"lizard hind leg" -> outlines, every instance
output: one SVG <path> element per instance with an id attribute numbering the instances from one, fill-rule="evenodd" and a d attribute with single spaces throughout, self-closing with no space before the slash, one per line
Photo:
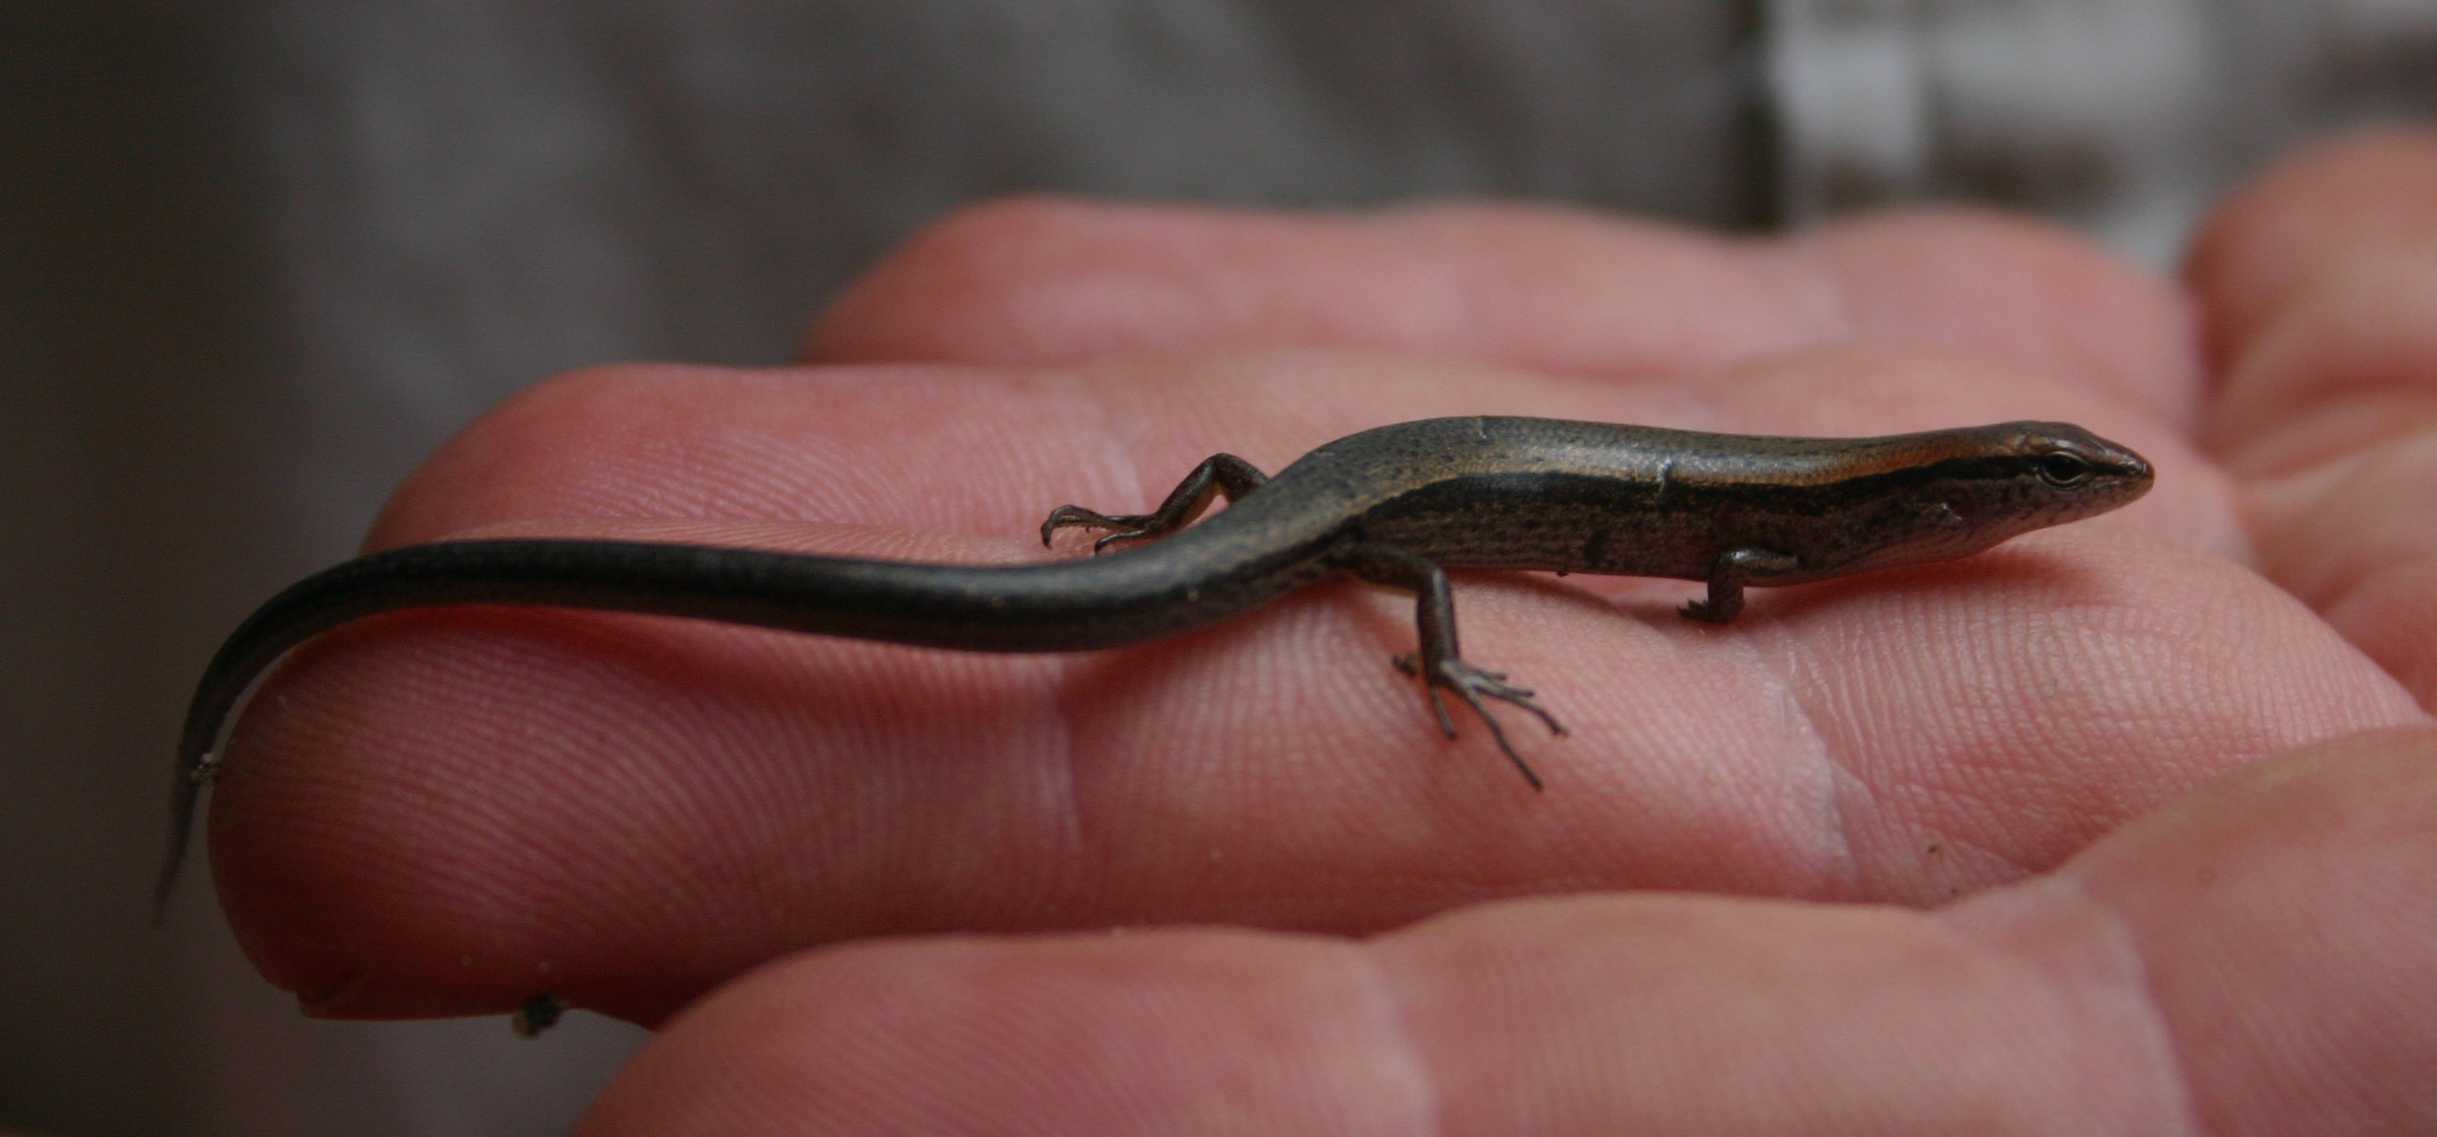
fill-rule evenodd
<path id="1" fill-rule="evenodd" d="M 1214 497 L 1223 495 L 1231 504 L 1266 483 L 1267 475 L 1241 458 L 1223 453 L 1210 456 L 1189 473 L 1152 513 L 1110 515 L 1069 504 L 1052 509 L 1039 530 L 1044 547 L 1049 546 L 1056 531 L 1068 527 L 1111 530 L 1093 542 L 1095 556 L 1116 542 L 1153 539 L 1181 529 L 1204 513 Z"/>

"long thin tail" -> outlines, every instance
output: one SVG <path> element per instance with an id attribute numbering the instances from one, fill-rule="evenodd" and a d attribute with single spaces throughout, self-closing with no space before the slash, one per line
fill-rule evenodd
<path id="1" fill-rule="evenodd" d="M 459 604 L 585 608 L 692 618 L 852 638 L 980 651 L 1041 652 L 1105 648 L 1186 631 L 1256 606 L 1297 582 L 1290 573 L 1235 573 L 1180 556 L 1188 534 L 1113 556 L 1039 564 L 950 566 L 663 543 L 544 539 L 445 542 L 399 548 L 342 563 L 288 587 L 248 617 L 211 660 L 190 703 L 176 757 L 166 853 L 154 887 L 154 922 L 159 923 L 182 866 L 198 799 L 226 724 L 255 684 L 292 648 L 323 631 L 372 614 Z M 1212 585 L 1213 580 L 1256 580 L 1244 586 Z"/>

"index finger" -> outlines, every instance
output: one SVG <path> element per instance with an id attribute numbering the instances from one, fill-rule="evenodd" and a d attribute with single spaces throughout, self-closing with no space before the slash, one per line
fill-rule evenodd
<path id="1" fill-rule="evenodd" d="M 1431 205 L 1360 214 L 1299 214 L 1028 199 L 968 209 L 916 236 L 825 311 L 805 338 L 804 357 L 823 362 L 910 361 L 1054 366 L 1134 353 L 1223 352 L 1297 347 L 1405 352 L 1468 359 L 1551 374 L 1618 378 L 1704 375 L 1765 358 L 1859 343 L 1927 348 L 2009 363 L 2059 383 L 2117 395 L 2168 424 L 2188 424 L 2199 392 L 2197 338 L 2189 302 L 2169 283 L 2112 258 L 2064 229 L 1983 211 L 1910 212 L 1841 222 L 1786 239 L 1754 240 L 1565 209 L 1503 205 Z"/>

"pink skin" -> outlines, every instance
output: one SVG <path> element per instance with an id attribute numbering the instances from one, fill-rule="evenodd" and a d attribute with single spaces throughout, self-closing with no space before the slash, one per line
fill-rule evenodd
<path id="1" fill-rule="evenodd" d="M 501 1013 L 536 991 L 665 1028 L 598 1101 L 585 1133 L 2388 1133 L 2435 1129 L 2437 727 L 2437 146 L 2437 135 L 2385 135 L 2305 154 L 2235 197 L 2205 232 L 2179 289 L 2053 230 L 1990 214 L 1894 214 L 1778 241 L 1735 241 L 1583 214 L 1483 206 L 1303 216 L 1025 202 L 973 210 L 917 238 L 818 321 L 796 368 L 615 367 L 547 382 L 471 427 L 399 491 L 373 545 L 482 533 L 649 536 L 959 561 L 1022 560 L 1049 506 L 1146 507 L 1210 450 L 1276 469 L 1315 443 L 1386 420 L 1497 411 L 1778 433 L 1873 433 L 2023 417 L 2075 420 L 2146 453 L 2160 483 L 2134 507 L 1956 564 L 1755 594 L 1739 624 L 1710 629 L 1675 618 L 1684 583 L 1468 574 L 1456 584 L 1467 655 L 1534 688 L 1574 733 L 1557 741 L 1508 718 L 1551 790 L 1530 795 L 1473 723 L 1450 745 L 1387 657 L 1411 646 L 1407 600 L 1354 586 L 1319 588 L 1210 633 L 1096 656 L 986 658 L 607 615 L 450 609 L 367 621 L 309 644 L 257 697 L 219 782 L 210 831 L 221 901 L 262 972 L 331 1018 Z"/>

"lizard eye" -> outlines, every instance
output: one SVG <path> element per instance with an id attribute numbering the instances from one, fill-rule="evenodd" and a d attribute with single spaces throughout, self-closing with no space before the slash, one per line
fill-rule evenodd
<path id="1" fill-rule="evenodd" d="M 2057 486 L 2070 486 L 2085 480 L 2092 474 L 2092 466 L 2079 456 L 2059 451 L 2040 455 L 2033 463 L 2038 474 L 2044 481 Z"/>

